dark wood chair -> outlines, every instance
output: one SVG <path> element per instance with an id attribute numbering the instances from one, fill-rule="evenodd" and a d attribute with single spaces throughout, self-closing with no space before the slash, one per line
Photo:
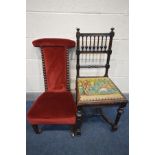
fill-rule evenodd
<path id="1" fill-rule="evenodd" d="M 41 129 L 38 128 L 38 125 L 42 124 L 43 125 L 49 124 L 58 125 L 71 125 L 72 127 L 72 135 L 74 135 L 76 120 L 76 105 L 74 101 L 73 97 L 70 91 L 69 80 L 69 71 L 68 52 L 68 48 L 72 48 L 75 47 L 75 43 L 73 40 L 65 39 L 46 38 L 44 39 L 33 40 L 33 45 L 36 47 L 40 47 L 41 49 L 43 67 L 45 90 L 34 102 L 27 115 L 27 118 L 29 122 L 32 126 L 34 130 L 37 134 L 41 132 Z"/>
<path id="2" fill-rule="evenodd" d="M 119 121 L 124 108 L 128 102 L 128 101 L 119 89 L 114 83 L 108 76 L 108 71 L 110 67 L 110 57 L 112 53 L 112 45 L 114 34 L 114 28 L 111 28 L 111 31 L 108 33 L 80 33 L 80 29 L 78 28 L 76 33 L 77 45 L 76 49 L 77 61 L 76 70 L 77 68 L 76 83 L 76 101 L 78 109 L 77 114 L 77 134 L 79 135 L 81 134 L 81 130 L 80 130 L 82 122 L 84 115 L 84 107 L 93 107 L 96 109 L 97 113 L 103 117 L 103 119 L 111 125 L 113 131 L 117 130 Z M 118 106 L 118 108 L 115 120 L 113 121 L 106 117 L 103 112 L 101 108 L 104 106 Z M 92 75 L 94 76 L 83 75 L 80 75 L 80 71 L 85 68 L 90 69 L 94 68 L 99 69 L 99 68 L 105 70 L 104 74 L 101 76 Z M 103 55 L 106 56 L 105 63 L 101 60 L 99 64 L 94 63 L 88 64 L 86 62 L 89 56 L 93 58 L 91 61 L 96 59 L 93 57 L 96 57 L 101 58 Z M 85 62 L 80 61 L 84 58 Z"/>

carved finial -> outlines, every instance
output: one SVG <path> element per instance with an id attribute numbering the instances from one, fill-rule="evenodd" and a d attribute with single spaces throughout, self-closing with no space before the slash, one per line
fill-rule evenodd
<path id="1" fill-rule="evenodd" d="M 76 28 L 77 32 L 76 33 L 77 38 L 80 34 L 80 28 Z"/>
<path id="2" fill-rule="evenodd" d="M 110 32 L 113 37 L 115 35 L 114 30 L 114 28 L 111 28 L 111 32 Z"/>
<path id="3" fill-rule="evenodd" d="M 76 28 L 77 32 L 80 32 L 80 28 Z"/>
<path id="4" fill-rule="evenodd" d="M 112 27 L 111 30 L 113 32 L 115 28 Z"/>

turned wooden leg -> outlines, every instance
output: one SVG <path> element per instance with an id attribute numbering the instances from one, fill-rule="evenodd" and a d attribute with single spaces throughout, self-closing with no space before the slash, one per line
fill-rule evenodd
<path id="1" fill-rule="evenodd" d="M 81 107 L 78 107 L 78 110 L 76 116 L 77 114 L 76 127 L 76 135 L 81 135 L 81 131 L 82 119 L 82 113 L 81 109 L 82 111 Z"/>
<path id="2" fill-rule="evenodd" d="M 77 128 L 76 125 L 77 124 L 71 126 L 71 135 L 72 137 L 76 136 L 76 132 Z"/>
<path id="3" fill-rule="evenodd" d="M 41 133 L 41 129 L 38 128 L 38 125 L 32 125 L 32 127 L 36 134 L 40 134 Z"/>
<path id="4" fill-rule="evenodd" d="M 121 116 L 124 110 L 124 106 L 125 107 L 127 103 L 124 104 L 124 103 L 120 105 L 117 111 L 117 113 L 115 121 L 113 125 L 112 126 L 112 131 L 116 131 L 118 128 L 118 124 Z"/>

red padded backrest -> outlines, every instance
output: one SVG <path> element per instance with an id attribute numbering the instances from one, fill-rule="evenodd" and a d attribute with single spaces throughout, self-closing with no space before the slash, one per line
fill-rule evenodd
<path id="1" fill-rule="evenodd" d="M 44 38 L 46 39 L 41 39 L 35 40 L 32 42 L 34 46 L 39 47 L 43 50 L 42 51 L 44 62 L 45 68 L 45 72 L 47 83 L 47 91 L 61 92 L 67 90 L 67 51 L 68 53 L 67 48 L 70 48 L 75 47 L 75 42 L 71 40 L 67 39 L 66 39 Z"/>

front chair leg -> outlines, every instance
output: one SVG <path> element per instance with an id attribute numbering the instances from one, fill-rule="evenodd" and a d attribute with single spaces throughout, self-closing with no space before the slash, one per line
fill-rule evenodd
<path id="1" fill-rule="evenodd" d="M 76 125 L 77 124 L 71 126 L 71 135 L 72 137 L 76 136 L 76 128 L 77 130 Z"/>
<path id="2" fill-rule="evenodd" d="M 116 131 L 118 128 L 118 124 L 121 116 L 124 111 L 124 107 L 126 106 L 126 102 L 125 104 L 121 104 L 118 109 L 117 112 L 116 118 L 114 124 L 112 126 L 112 131 Z"/>
<path id="3" fill-rule="evenodd" d="M 40 134 L 42 132 L 41 129 L 38 128 L 38 125 L 32 125 L 32 127 L 36 134 Z"/>
<path id="4" fill-rule="evenodd" d="M 82 114 L 81 107 L 78 107 L 78 110 L 76 116 L 77 114 L 76 127 L 76 135 L 81 135 L 81 131 L 82 119 Z"/>

